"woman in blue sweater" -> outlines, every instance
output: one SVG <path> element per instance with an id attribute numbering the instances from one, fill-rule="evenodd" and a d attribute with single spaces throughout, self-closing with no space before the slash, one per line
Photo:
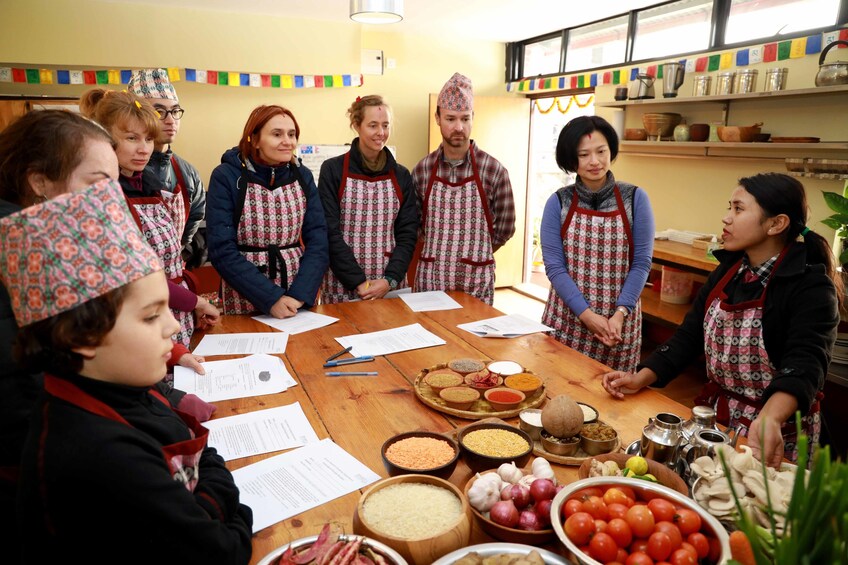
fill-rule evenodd
<path id="1" fill-rule="evenodd" d="M 565 171 L 577 173 L 576 183 L 560 189 L 549 198 L 544 210 L 540 231 L 544 262 L 551 287 L 543 318 L 544 323 L 554 328 L 553 336 L 563 343 L 617 370 L 634 371 L 639 358 L 641 342 L 641 319 L 640 294 L 650 273 L 654 231 L 654 220 L 648 196 L 641 188 L 616 180 L 609 168 L 618 153 L 618 137 L 609 123 L 598 116 L 583 116 L 571 120 L 560 133 L 556 151 L 557 164 Z"/>
<path id="2" fill-rule="evenodd" d="M 279 318 L 293 317 L 302 306 L 312 307 L 329 261 L 326 221 L 312 173 L 300 164 L 295 154 L 300 131 L 293 114 L 280 106 L 269 105 L 255 108 L 247 120 L 239 146 L 224 153 L 221 164 L 212 172 L 207 199 L 207 233 L 210 260 L 222 278 L 221 295 L 224 314 L 244 314 L 260 312 Z"/>

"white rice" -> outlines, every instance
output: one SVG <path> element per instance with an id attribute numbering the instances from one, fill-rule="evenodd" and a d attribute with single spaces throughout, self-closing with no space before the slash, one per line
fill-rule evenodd
<path id="1" fill-rule="evenodd" d="M 406 539 L 420 539 L 430 537 L 445 531 L 454 525 L 462 511 L 462 504 L 458 497 L 449 490 L 429 484 L 411 483 L 401 483 L 389 486 L 371 494 L 366 500 L 363 506 L 363 520 L 376 530 L 384 534 Z"/>

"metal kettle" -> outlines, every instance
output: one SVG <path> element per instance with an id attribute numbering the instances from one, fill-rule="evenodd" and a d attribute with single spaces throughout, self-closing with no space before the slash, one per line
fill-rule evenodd
<path id="1" fill-rule="evenodd" d="M 830 49 L 838 45 L 843 45 L 848 46 L 848 41 L 838 40 L 829 44 L 822 50 L 819 60 L 819 69 L 815 78 L 815 86 L 828 86 L 848 84 L 848 62 L 844 61 L 838 61 L 831 63 L 824 64 L 825 58 Z"/>
<path id="2" fill-rule="evenodd" d="M 678 449 L 683 437 L 682 428 L 683 420 L 674 414 L 666 413 L 660 413 L 654 418 L 649 418 L 649 424 L 643 428 L 640 446 L 640 452 L 642 456 L 665 464 L 671 467 L 676 465 L 678 457 Z"/>
<path id="3" fill-rule="evenodd" d="M 638 74 L 635 79 L 629 82 L 629 87 L 628 98 L 632 100 L 641 99 L 651 99 L 655 98 L 654 86 L 655 78 L 647 74 Z"/>

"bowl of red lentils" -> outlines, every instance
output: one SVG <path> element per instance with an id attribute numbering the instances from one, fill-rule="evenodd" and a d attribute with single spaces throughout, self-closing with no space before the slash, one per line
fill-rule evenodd
<path id="1" fill-rule="evenodd" d="M 447 479 L 452 475 L 460 455 L 460 448 L 456 441 L 440 433 L 425 431 L 412 431 L 396 435 L 385 441 L 381 449 L 381 454 L 384 466 L 389 476 L 397 476 L 407 474 L 423 474 Z"/>

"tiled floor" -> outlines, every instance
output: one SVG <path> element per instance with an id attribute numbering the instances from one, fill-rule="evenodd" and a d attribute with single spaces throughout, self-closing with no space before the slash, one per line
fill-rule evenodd
<path id="1" fill-rule="evenodd" d="M 507 314 L 519 314 L 540 322 L 544 308 L 544 302 L 508 288 L 495 290 L 494 307 Z M 697 364 L 685 371 L 669 385 L 663 389 L 657 389 L 665 395 L 690 408 L 694 405 L 694 399 L 706 381 L 706 376 L 702 365 Z M 650 353 L 657 344 L 645 343 L 643 347 L 643 355 Z"/>

